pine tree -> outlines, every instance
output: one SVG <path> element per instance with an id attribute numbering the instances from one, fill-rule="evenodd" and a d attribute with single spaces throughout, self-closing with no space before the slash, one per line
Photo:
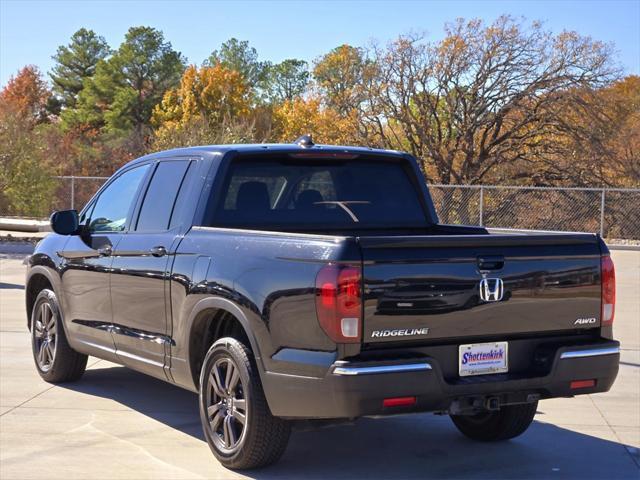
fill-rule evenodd
<path id="1" fill-rule="evenodd" d="M 253 88 L 259 88 L 264 80 L 269 66 L 269 62 L 260 62 L 258 59 L 258 54 L 255 48 L 250 46 L 248 41 L 240 41 L 236 38 L 232 38 L 222 44 L 219 50 L 214 50 L 204 64 L 212 66 L 219 64 L 228 69 L 236 71 L 240 73 L 249 86 Z"/>
<path id="2" fill-rule="evenodd" d="M 68 114 L 63 113 L 63 120 L 67 126 L 82 125 L 103 129 L 107 133 L 134 132 L 140 138 L 148 126 L 153 108 L 161 101 L 165 92 L 179 84 L 185 61 L 181 54 L 173 49 L 170 43 L 165 41 L 162 32 L 150 27 L 131 27 L 126 35 L 125 40 L 109 59 L 98 61 L 94 75 L 86 80 L 78 100 L 78 108 Z"/>
<path id="3" fill-rule="evenodd" d="M 49 74 L 53 83 L 53 91 L 59 99 L 62 106 L 66 108 L 74 108 L 79 94 L 82 90 L 85 79 L 92 77 L 99 61 L 107 58 L 111 51 L 104 38 L 89 30 L 82 28 L 73 34 L 68 45 L 58 47 L 57 52 L 52 58 L 57 63 Z"/>

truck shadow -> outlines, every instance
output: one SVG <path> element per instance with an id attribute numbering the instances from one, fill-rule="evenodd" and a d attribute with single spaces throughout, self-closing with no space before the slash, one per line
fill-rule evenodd
<path id="1" fill-rule="evenodd" d="M 544 478 L 639 478 L 640 460 L 637 449 L 620 443 L 576 432 L 538 421 L 522 437 L 508 442 L 489 444 L 473 442 L 460 435 L 447 417 L 426 414 L 359 420 L 356 424 L 293 433 L 287 451 L 279 463 L 266 469 L 241 473 L 255 479 L 346 478 Z M 201 440 L 207 450 L 200 424 L 197 398 L 195 394 L 123 367 L 89 369 L 80 382 L 60 386 L 68 389 L 113 400 L 166 425 Z M 608 427 L 579 427 L 602 436 L 610 436 Z M 540 414 L 536 418 L 543 421 L 544 416 Z M 189 465 L 179 465 L 188 470 Z"/>

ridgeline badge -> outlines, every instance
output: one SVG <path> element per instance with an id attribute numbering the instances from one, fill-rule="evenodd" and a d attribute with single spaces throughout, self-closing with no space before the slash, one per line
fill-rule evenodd
<path id="1" fill-rule="evenodd" d="M 372 338 L 395 337 L 400 337 L 420 335 L 427 335 L 430 329 L 424 326 L 423 328 L 403 329 L 396 329 L 376 330 L 372 331 L 371 336 Z"/>

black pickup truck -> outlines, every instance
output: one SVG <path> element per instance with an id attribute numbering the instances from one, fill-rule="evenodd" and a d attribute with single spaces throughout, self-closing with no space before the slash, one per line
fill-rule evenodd
<path id="1" fill-rule="evenodd" d="M 83 375 L 88 355 L 106 359 L 197 392 L 205 437 L 219 462 L 230 468 L 254 468 L 275 462 L 284 453 L 292 425 L 339 422 L 364 416 L 432 412 L 450 415 L 456 427 L 468 437 L 483 441 L 505 440 L 523 433 L 533 421 L 539 399 L 608 391 L 617 376 L 620 344 L 612 339 L 615 297 L 614 268 L 607 248 L 598 235 L 501 233 L 479 227 L 440 225 L 416 160 L 403 152 L 317 145 L 306 139 L 292 145 L 232 145 L 179 149 L 145 156 L 124 166 L 111 177 L 81 212 L 63 211 L 52 214 L 53 233 L 40 242 L 28 263 L 26 301 L 35 364 L 46 382 L 76 381 Z"/>

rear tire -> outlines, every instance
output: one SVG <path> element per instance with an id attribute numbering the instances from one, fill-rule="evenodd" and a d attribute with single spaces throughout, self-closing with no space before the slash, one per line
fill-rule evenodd
<path id="1" fill-rule="evenodd" d="M 201 372 L 199 399 L 201 421 L 206 439 L 215 457 L 226 467 L 232 469 L 248 469 L 264 467 L 276 462 L 285 451 L 290 433 L 290 423 L 272 415 L 266 401 L 253 355 L 245 345 L 233 338 L 222 338 L 213 344 L 206 355 Z"/>
<path id="2" fill-rule="evenodd" d="M 504 406 L 499 411 L 493 412 L 485 412 L 474 415 L 451 415 L 451 419 L 460 432 L 469 438 L 474 440 L 487 442 L 507 440 L 518 436 L 525 432 L 531 424 L 534 418 L 537 409 L 538 401 L 532 403 Z"/>
<path id="3" fill-rule="evenodd" d="M 44 289 L 37 295 L 31 315 L 31 336 L 33 357 L 39 374 L 46 381 L 50 383 L 58 383 L 78 381 L 85 371 L 88 357 L 73 350 L 68 344 L 57 299 L 54 292 L 48 289 Z"/>

